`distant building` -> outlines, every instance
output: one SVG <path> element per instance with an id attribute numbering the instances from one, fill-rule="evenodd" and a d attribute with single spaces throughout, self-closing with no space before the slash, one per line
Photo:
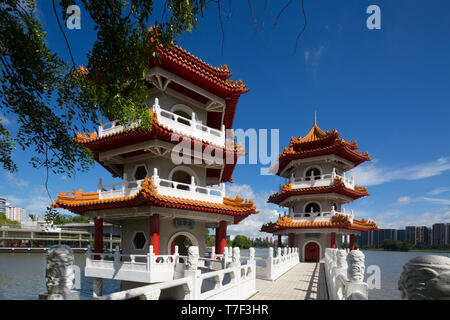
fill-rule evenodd
<path id="1" fill-rule="evenodd" d="M 0 211 L 1 213 L 5 213 L 6 215 L 6 199 L 2 198 L 0 198 Z"/>
<path id="2" fill-rule="evenodd" d="M 447 223 L 446 226 L 446 232 L 447 236 L 446 240 L 446 244 L 450 244 L 450 223 Z"/>
<path id="3" fill-rule="evenodd" d="M 442 245 L 444 244 L 448 244 L 448 225 L 450 224 L 440 223 L 436 223 L 438 224 L 433 224 L 432 229 L 432 244 Z"/>
<path id="4" fill-rule="evenodd" d="M 397 240 L 402 241 L 406 241 L 406 230 L 397 230 Z"/>
<path id="5" fill-rule="evenodd" d="M 406 241 L 407 241 L 413 244 L 416 244 L 416 226 L 406 226 L 405 230 L 406 232 Z"/>
<path id="6" fill-rule="evenodd" d="M 6 218 L 11 220 L 21 222 L 25 221 L 26 217 L 26 210 L 27 209 L 23 208 L 14 207 L 10 205 L 6 205 L 6 210 L 5 215 L 6 213 Z"/>

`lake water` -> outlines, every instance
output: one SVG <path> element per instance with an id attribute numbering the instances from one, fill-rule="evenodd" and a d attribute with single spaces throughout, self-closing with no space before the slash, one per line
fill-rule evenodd
<path id="1" fill-rule="evenodd" d="M 38 294 L 46 292 L 45 281 L 45 254 L 35 253 L 0 253 L 0 300 L 15 299 L 38 299 Z M 397 289 L 397 283 L 403 267 L 409 260 L 415 257 L 430 254 L 425 252 L 395 252 L 373 251 L 364 251 L 366 258 L 366 268 L 371 265 L 378 265 L 381 270 L 381 289 L 373 289 L 369 291 L 369 300 L 396 300 L 400 299 L 400 293 Z M 75 264 L 79 266 L 81 270 L 81 299 L 89 299 L 92 295 L 92 278 L 85 278 L 83 274 L 85 265 L 85 255 L 81 253 L 75 255 Z M 120 290 L 120 282 L 115 280 L 103 280 L 103 290 L 104 294 L 112 293 Z M 256 257 L 267 257 L 267 249 L 256 249 Z M 241 255 L 248 256 L 248 250 L 242 250 Z M 437 255 L 450 256 L 448 253 L 432 253 Z"/>

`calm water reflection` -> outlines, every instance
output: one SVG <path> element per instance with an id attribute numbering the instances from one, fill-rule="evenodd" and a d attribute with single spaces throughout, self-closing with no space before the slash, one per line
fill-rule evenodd
<path id="1" fill-rule="evenodd" d="M 46 292 L 45 281 L 45 254 L 33 253 L 0 253 L 0 300 L 11 299 L 38 299 L 38 294 Z M 402 271 L 402 266 L 414 257 L 431 254 L 423 252 L 395 252 L 373 251 L 364 251 L 366 258 L 366 268 L 370 265 L 378 265 L 381 270 L 381 289 L 378 290 L 374 289 L 369 291 L 369 299 L 374 300 L 393 300 L 400 299 L 400 294 L 397 288 L 397 282 Z M 88 300 L 92 295 L 92 278 L 85 278 L 83 274 L 85 265 L 85 255 L 81 253 L 75 255 L 75 264 L 79 266 L 82 272 L 81 285 L 81 297 Z M 104 294 L 120 291 L 120 282 L 113 280 L 104 280 Z M 267 257 L 267 249 L 256 249 L 256 257 Z M 242 250 L 241 256 L 248 256 L 248 250 Z M 449 256 L 449 254 L 435 254 L 438 255 Z"/>

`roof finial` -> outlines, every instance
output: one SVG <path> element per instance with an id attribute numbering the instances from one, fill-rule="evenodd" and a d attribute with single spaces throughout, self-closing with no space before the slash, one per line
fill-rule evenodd
<path id="1" fill-rule="evenodd" d="M 316 112 L 315 110 L 314 117 L 314 126 L 317 126 Z"/>

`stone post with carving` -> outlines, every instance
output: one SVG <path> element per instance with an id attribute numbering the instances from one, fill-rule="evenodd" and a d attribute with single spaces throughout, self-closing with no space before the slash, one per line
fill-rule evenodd
<path id="1" fill-rule="evenodd" d="M 66 245 L 54 245 L 47 251 L 46 260 L 47 258 L 45 279 L 46 281 L 47 293 L 38 295 L 40 300 L 79 300 L 79 292 L 72 290 L 75 278 L 74 269 L 74 258 L 72 249 Z"/>
<path id="2" fill-rule="evenodd" d="M 364 283 L 365 263 L 365 256 L 360 250 L 356 249 L 357 250 L 351 250 L 347 255 L 347 262 L 348 266 L 347 271 L 347 278 L 346 289 L 344 295 L 345 300 L 368 300 L 368 287 L 367 283 Z"/>
<path id="3" fill-rule="evenodd" d="M 199 250 L 198 246 L 190 246 L 188 249 L 188 254 L 186 266 L 186 270 L 184 272 L 184 277 L 191 277 L 193 285 L 193 290 L 191 299 L 196 300 L 198 299 L 201 293 L 201 283 L 199 277 L 201 274 L 201 270 L 198 269 L 199 257 Z"/>
<path id="4" fill-rule="evenodd" d="M 450 300 L 450 258 L 442 256 L 432 255 L 428 255 L 424 256 L 418 257 L 412 259 L 403 267 L 403 271 L 398 282 L 398 288 L 401 292 L 402 298 L 409 300 Z"/>

